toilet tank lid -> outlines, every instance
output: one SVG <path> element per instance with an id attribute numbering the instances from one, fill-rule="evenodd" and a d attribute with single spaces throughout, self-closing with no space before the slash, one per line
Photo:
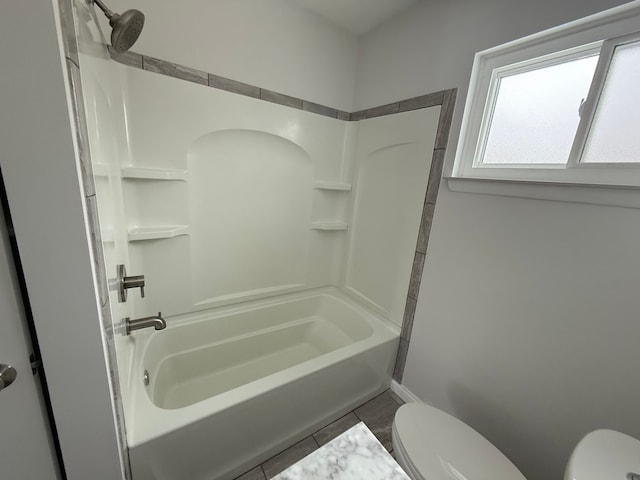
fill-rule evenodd
<path id="1" fill-rule="evenodd" d="M 448 480 L 454 478 L 473 480 L 477 479 L 508 480 L 527 480 L 512 462 L 484 437 L 472 428 L 449 414 L 428 405 L 420 403 L 409 403 L 402 406 L 396 413 L 394 424 L 395 433 L 403 449 L 413 465 L 423 477 L 432 480 Z"/>
<path id="2" fill-rule="evenodd" d="M 629 472 L 640 475 L 640 441 L 628 435 L 613 430 L 601 429 L 587 434 L 576 446 L 567 465 L 565 480 L 589 480 L 612 479 L 627 480 Z"/>

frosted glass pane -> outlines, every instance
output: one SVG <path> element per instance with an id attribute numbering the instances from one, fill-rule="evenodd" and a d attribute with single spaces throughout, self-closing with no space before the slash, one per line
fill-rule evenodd
<path id="1" fill-rule="evenodd" d="M 501 78 L 496 103 L 483 158 L 483 164 L 563 164 L 567 162 L 579 121 L 579 109 L 582 99 L 586 99 L 599 56 L 596 55 Z"/>
<path id="2" fill-rule="evenodd" d="M 586 147 L 581 162 L 618 162 L 623 163 L 640 162 L 640 41 L 616 47 L 601 96 L 587 141 Z"/>

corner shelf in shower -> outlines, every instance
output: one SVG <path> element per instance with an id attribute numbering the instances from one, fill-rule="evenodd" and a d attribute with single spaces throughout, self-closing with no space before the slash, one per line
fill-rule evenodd
<path id="1" fill-rule="evenodd" d="M 338 221 L 317 221 L 311 223 L 311 228 L 315 230 L 332 231 L 342 231 L 347 230 L 348 224 L 344 222 Z"/>
<path id="2" fill-rule="evenodd" d="M 174 238 L 175 237 L 190 234 L 190 230 L 188 225 L 164 225 L 162 226 L 134 227 L 128 229 L 128 238 L 129 242 L 150 240 Z"/>
<path id="3" fill-rule="evenodd" d="M 187 181 L 187 171 L 183 170 L 177 170 L 157 169 L 149 168 L 125 167 L 122 170 L 122 178 L 136 180 L 153 180 L 176 181 Z"/>
<path id="4" fill-rule="evenodd" d="M 335 191 L 351 191 L 351 184 L 341 183 L 336 183 L 316 182 L 314 185 L 314 189 L 322 190 Z"/>

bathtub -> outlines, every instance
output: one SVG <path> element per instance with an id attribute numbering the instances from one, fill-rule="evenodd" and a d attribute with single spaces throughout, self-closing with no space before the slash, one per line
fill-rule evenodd
<path id="1" fill-rule="evenodd" d="M 131 391 L 133 412 L 127 423 L 130 458 L 135 480 L 198 480 L 231 479 L 348 412 L 389 387 L 399 336 L 398 328 L 367 310 L 335 288 L 325 288 L 194 314 L 169 319 L 168 328 L 159 332 L 146 332 L 137 339 Z M 149 373 L 148 386 L 142 381 L 145 370 Z"/>

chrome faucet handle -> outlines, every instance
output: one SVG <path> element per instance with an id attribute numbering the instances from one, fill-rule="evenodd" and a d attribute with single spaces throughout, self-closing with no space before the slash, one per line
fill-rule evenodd
<path id="1" fill-rule="evenodd" d="M 144 275 L 127 276 L 126 272 L 126 268 L 123 264 L 117 265 L 117 278 L 118 298 L 120 303 L 126 302 L 127 298 L 127 289 L 140 288 L 141 298 L 145 298 L 145 293 L 144 289 L 145 285 L 145 280 Z"/>
<path id="2" fill-rule="evenodd" d="M 140 288 L 141 298 L 145 297 L 144 289 L 145 287 L 145 282 L 144 275 L 137 275 L 135 276 L 125 276 L 123 279 L 123 288 L 126 290 L 133 288 Z"/>

